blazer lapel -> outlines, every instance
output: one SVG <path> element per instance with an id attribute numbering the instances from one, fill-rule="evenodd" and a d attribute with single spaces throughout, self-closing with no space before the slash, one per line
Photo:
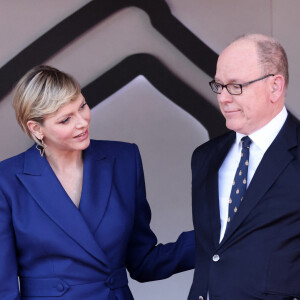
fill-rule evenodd
<path id="1" fill-rule="evenodd" d="M 237 213 L 225 234 L 225 235 L 220 246 L 222 246 L 240 225 L 272 185 L 285 168 L 294 158 L 294 156 L 290 150 L 297 146 L 296 123 L 289 117 L 278 135 L 268 149 L 262 159 L 259 165 L 247 190 L 243 201 L 240 205 Z"/>
<path id="2" fill-rule="evenodd" d="M 79 208 L 88 225 L 91 232 L 94 233 L 98 228 L 104 216 L 109 200 L 110 193 L 112 185 L 114 158 L 99 154 L 94 151 L 92 145 L 84 152 L 84 167 L 83 186 L 80 204 Z"/>
<path id="3" fill-rule="evenodd" d="M 45 157 L 41 157 L 34 147 L 25 152 L 24 170 L 22 174 L 17 174 L 18 177 L 33 198 L 44 212 L 69 236 L 94 257 L 108 267 L 109 264 L 104 253 L 95 240 L 86 223 L 79 211 L 67 194 L 58 180 Z"/>
<path id="4" fill-rule="evenodd" d="M 210 220 L 213 234 L 213 238 L 214 246 L 217 248 L 219 244 L 221 224 L 220 221 L 219 196 L 218 171 L 235 139 L 235 133 L 231 132 L 225 139 L 222 143 L 218 143 L 215 148 L 216 152 L 212 157 L 209 165 L 209 169 L 207 178 L 207 182 L 206 199 L 208 199 L 209 203 Z"/>

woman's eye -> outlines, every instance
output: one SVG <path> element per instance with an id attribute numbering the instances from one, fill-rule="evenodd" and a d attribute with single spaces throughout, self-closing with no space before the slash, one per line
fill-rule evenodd
<path id="1" fill-rule="evenodd" d="M 70 118 L 69 117 L 60 122 L 62 124 L 64 124 L 68 122 Z"/>
<path id="2" fill-rule="evenodd" d="M 81 109 L 84 108 L 85 105 L 87 105 L 86 101 L 85 103 L 84 103 L 81 105 Z"/>

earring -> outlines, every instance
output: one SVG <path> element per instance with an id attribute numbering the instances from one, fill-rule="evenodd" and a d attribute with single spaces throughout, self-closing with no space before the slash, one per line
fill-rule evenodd
<path id="1" fill-rule="evenodd" d="M 40 153 L 41 157 L 43 157 L 45 150 L 45 145 L 43 141 L 43 138 L 39 139 L 39 141 L 40 141 L 42 145 L 37 144 L 36 147 L 36 148 Z"/>

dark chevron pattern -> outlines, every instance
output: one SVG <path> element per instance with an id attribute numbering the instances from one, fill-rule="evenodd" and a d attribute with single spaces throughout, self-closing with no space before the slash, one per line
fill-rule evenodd
<path id="1" fill-rule="evenodd" d="M 210 76 L 214 76 L 217 54 L 209 48 L 172 15 L 167 3 L 163 0 L 108 0 L 106 1 L 92 1 L 59 23 L 23 50 L 0 69 L 0 102 L 8 92 L 10 92 L 16 82 L 31 68 L 36 65 L 41 64 L 90 28 L 121 9 L 133 6 L 140 8 L 148 14 L 152 25 L 156 29 L 191 61 Z M 82 89 L 92 107 L 105 99 L 137 76 L 144 75 L 154 87 L 201 122 L 209 132 L 210 138 L 225 132 L 224 120 L 218 110 L 172 73 L 158 60 L 149 54 L 137 54 L 128 57 Z"/>

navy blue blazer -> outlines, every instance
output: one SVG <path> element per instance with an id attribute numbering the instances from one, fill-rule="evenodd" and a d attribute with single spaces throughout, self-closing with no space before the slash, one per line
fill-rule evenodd
<path id="1" fill-rule="evenodd" d="M 205 299 L 209 289 L 210 300 L 260 300 L 267 299 L 277 300 L 300 299 L 300 149 L 299 145 L 300 139 L 299 123 L 295 121 L 289 116 L 283 127 L 264 155 L 258 167 L 235 216 L 228 228 L 221 243 L 219 245 L 220 229 L 220 220 L 218 186 L 218 171 L 231 146 L 235 140 L 235 133 L 231 132 L 223 136 L 210 141 L 195 150 L 192 160 L 192 176 L 193 218 L 196 240 L 196 263 L 193 282 L 188 299 L 193 300 Z"/>
<path id="2" fill-rule="evenodd" d="M 98 141 L 91 141 L 91 145 L 84 152 L 84 168 L 82 193 L 79 210 L 72 202 L 58 180 L 45 157 L 41 157 L 34 146 L 25 152 L 0 163 L 0 300 L 51 300 L 55 299 L 68 300 L 116 300 L 133 300 L 132 295 L 128 287 L 126 268 L 134 279 L 144 281 L 163 279 L 175 273 L 194 268 L 194 232 L 182 233 L 176 242 L 164 245 L 157 245 L 157 240 L 149 225 L 151 214 L 146 198 L 142 165 L 137 145 L 118 142 Z M 18 276 L 20 280 L 20 292 L 18 286 Z"/>

